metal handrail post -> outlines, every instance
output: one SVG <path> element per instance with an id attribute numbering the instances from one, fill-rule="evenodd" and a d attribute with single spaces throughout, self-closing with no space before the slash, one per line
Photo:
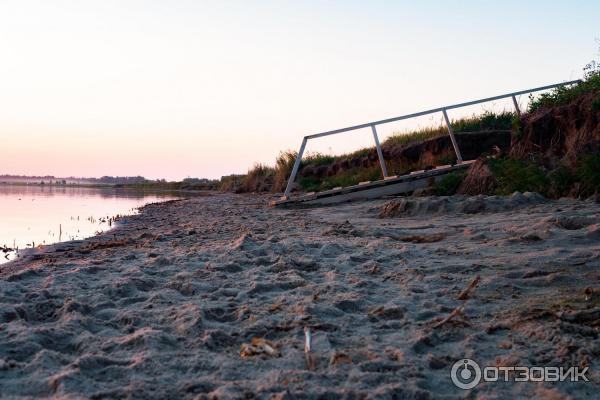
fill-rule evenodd
<path id="1" fill-rule="evenodd" d="M 457 161 L 459 164 L 463 162 L 462 156 L 457 142 L 446 111 L 445 109 L 442 111 L 447 127 L 451 140 L 453 146 L 457 157 Z"/>
<path id="2" fill-rule="evenodd" d="M 291 192 L 292 186 L 295 180 L 301 161 L 306 145 L 307 141 L 307 137 L 304 137 L 299 151 L 297 156 L 289 179 L 284 193 L 284 196 L 288 197 Z"/>
<path id="3" fill-rule="evenodd" d="M 512 98 L 514 106 L 516 110 L 516 112 L 519 117 L 521 116 L 521 112 L 515 95 L 512 95 Z"/>
<path id="4" fill-rule="evenodd" d="M 371 125 L 373 135 L 380 164 L 382 172 L 384 178 L 388 177 L 388 173 L 386 167 L 385 162 L 380 144 L 377 133 L 375 125 Z"/>

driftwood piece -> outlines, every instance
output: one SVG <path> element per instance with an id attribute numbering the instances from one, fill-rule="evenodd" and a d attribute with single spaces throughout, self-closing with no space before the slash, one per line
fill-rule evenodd
<path id="1" fill-rule="evenodd" d="M 466 289 L 465 289 L 459 294 L 458 299 L 461 300 L 466 300 L 468 299 L 470 294 L 475 288 L 479 283 L 481 279 L 479 275 L 472 280 Z"/>
<path id="2" fill-rule="evenodd" d="M 468 300 L 470 293 L 474 290 L 481 280 L 480 276 L 478 274 L 460 294 L 459 293 L 458 300 Z M 438 328 L 450 321 L 454 318 L 461 314 L 464 308 L 464 304 L 456 308 L 446 317 L 431 327 L 434 329 Z"/>
<path id="3" fill-rule="evenodd" d="M 461 313 L 464 307 L 465 306 L 460 306 L 456 308 L 449 314 L 449 315 L 431 327 L 434 329 L 436 329 L 442 326 L 457 316 Z"/>

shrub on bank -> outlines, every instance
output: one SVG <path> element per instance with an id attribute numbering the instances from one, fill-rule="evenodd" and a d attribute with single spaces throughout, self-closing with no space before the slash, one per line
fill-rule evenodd
<path id="1" fill-rule="evenodd" d="M 477 162 L 488 166 L 494 182 L 490 190 L 484 190 L 484 194 L 508 195 L 516 191 L 525 192 L 537 192 L 549 198 L 558 198 L 566 196 L 581 198 L 586 198 L 600 192 L 600 153 L 590 153 L 582 156 L 578 163 L 573 168 L 564 163 L 549 171 L 535 160 L 524 160 L 511 157 L 505 157 L 494 159 L 483 159 Z M 436 195 L 447 195 L 456 193 L 455 184 L 457 177 L 453 177 L 449 174 L 436 185 Z M 468 173 L 470 185 L 475 185 L 478 181 L 475 176 L 477 172 L 472 168 Z M 468 187 L 465 192 L 469 193 Z"/>
<path id="2" fill-rule="evenodd" d="M 595 193 L 600 193 L 600 154 L 588 154 L 583 156 L 577 166 L 575 174 L 581 184 L 581 191 L 580 196 L 589 196 Z"/>
<path id="3" fill-rule="evenodd" d="M 434 187 L 436 195 L 441 196 L 450 196 L 456 194 L 459 187 L 466 175 L 464 172 L 453 172 L 444 176 L 436 183 Z"/>
<path id="4" fill-rule="evenodd" d="M 506 157 L 507 158 L 494 159 L 490 161 L 490 166 L 498 184 L 496 190 L 496 194 L 503 195 L 509 195 L 516 191 L 524 192 L 531 191 L 541 193 L 545 193 L 548 185 L 548 179 L 545 172 L 542 169 L 535 161 L 528 161 Z"/>
<path id="5" fill-rule="evenodd" d="M 529 105 L 528 112 L 533 112 L 544 107 L 551 107 L 564 105 L 583 95 L 596 90 L 600 90 L 600 63 L 593 61 L 584 68 L 584 80 L 580 83 L 576 85 L 558 87 L 547 93 L 542 94 L 536 98 L 530 95 L 531 100 Z M 600 100 L 594 102 L 593 109 L 597 103 L 600 108 Z"/>
<path id="6" fill-rule="evenodd" d="M 557 198 L 567 196 L 576 182 L 577 180 L 576 176 L 571 169 L 567 166 L 562 164 L 553 170 L 548 174 L 549 182 L 550 182 L 547 194 L 551 197 Z"/>

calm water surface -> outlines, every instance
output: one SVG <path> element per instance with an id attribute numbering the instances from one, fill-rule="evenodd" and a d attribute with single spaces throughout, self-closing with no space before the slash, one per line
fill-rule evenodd
<path id="1" fill-rule="evenodd" d="M 137 212 L 137 208 L 151 202 L 170 200 L 179 197 L 172 193 L 162 193 L 116 189 L 102 189 L 74 187 L 20 186 L 0 185 L 0 263 L 6 262 L 17 256 L 15 251 L 6 251 L 10 249 L 22 249 L 64 241 L 86 238 L 114 227 L 113 217 L 120 215 L 129 215 Z"/>

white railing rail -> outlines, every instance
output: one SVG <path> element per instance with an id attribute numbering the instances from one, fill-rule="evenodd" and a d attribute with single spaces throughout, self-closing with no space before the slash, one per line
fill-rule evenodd
<path id="1" fill-rule="evenodd" d="M 467 102 L 432 109 L 400 116 L 366 123 L 305 136 L 302 141 L 300 148 L 292 169 L 284 194 L 288 198 L 297 175 L 305 148 L 308 140 L 370 127 L 373 135 L 378 156 L 384 180 L 388 175 L 383 155 L 377 133 L 376 126 L 384 124 L 440 112 L 442 113 L 445 121 L 452 144 L 456 154 L 458 163 L 463 161 L 450 121 L 447 114 L 447 110 L 455 109 L 511 97 L 516 110 L 517 114 L 521 114 L 516 96 L 550 89 L 558 87 L 580 83 L 581 79 L 566 82 L 548 85 L 544 86 L 510 93 Z"/>

